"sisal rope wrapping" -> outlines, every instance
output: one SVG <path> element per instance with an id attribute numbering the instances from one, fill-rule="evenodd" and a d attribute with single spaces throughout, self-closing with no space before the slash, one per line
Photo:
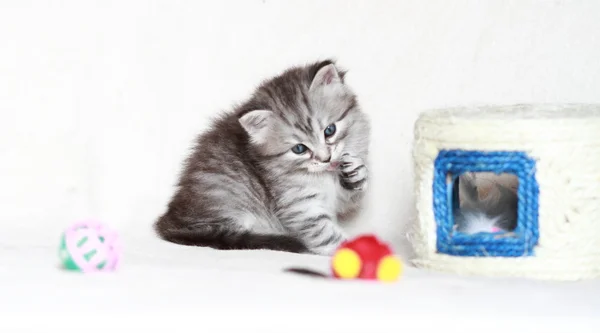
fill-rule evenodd
<path id="1" fill-rule="evenodd" d="M 415 122 L 415 138 L 413 150 L 417 212 L 417 224 L 411 240 L 416 256 L 413 262 L 417 267 L 465 275 L 524 277 L 552 280 L 576 280 L 600 277 L 600 106 L 596 105 L 524 105 L 490 106 L 431 110 L 423 113 Z M 523 152 L 536 161 L 536 179 L 539 186 L 538 232 L 539 238 L 533 255 L 518 257 L 480 257 L 456 256 L 438 253 L 436 243 L 437 224 L 434 216 L 433 197 L 434 162 L 441 150 L 511 151 Z"/>

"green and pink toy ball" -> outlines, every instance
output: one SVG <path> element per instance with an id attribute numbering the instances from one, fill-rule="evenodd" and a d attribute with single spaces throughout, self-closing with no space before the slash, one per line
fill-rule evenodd
<path id="1" fill-rule="evenodd" d="M 62 236 L 59 251 L 59 257 L 64 268 L 68 270 L 80 271 L 85 273 L 111 271 L 117 269 L 121 255 L 121 248 L 118 235 L 117 233 L 101 223 L 94 221 L 83 221 L 74 224 L 67 229 Z"/>

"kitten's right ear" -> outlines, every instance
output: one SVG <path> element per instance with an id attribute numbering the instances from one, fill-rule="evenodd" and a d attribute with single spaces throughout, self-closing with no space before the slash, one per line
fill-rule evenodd
<path id="1" fill-rule="evenodd" d="M 262 143 L 266 140 L 269 128 L 272 121 L 273 112 L 266 110 L 255 110 L 249 112 L 242 116 L 239 120 L 240 124 L 249 135 L 254 142 L 258 143 Z"/>

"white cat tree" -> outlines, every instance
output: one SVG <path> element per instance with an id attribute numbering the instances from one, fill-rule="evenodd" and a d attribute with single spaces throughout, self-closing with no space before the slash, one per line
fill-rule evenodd
<path id="1" fill-rule="evenodd" d="M 430 110 L 421 114 L 415 125 L 414 160 L 416 181 L 415 185 L 418 221 L 413 241 L 416 257 L 412 262 L 417 267 L 466 275 L 521 277 L 550 280 L 576 280 L 600 277 L 600 105 L 508 105 Z M 513 233 L 500 235 L 489 233 L 467 235 L 453 231 L 452 204 L 452 183 L 447 175 L 457 175 L 464 172 L 477 172 L 512 173 L 518 177 L 518 224 Z"/>

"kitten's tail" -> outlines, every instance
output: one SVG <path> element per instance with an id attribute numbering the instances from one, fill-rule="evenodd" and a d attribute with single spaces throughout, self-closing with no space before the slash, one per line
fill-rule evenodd
<path id="1" fill-rule="evenodd" d="M 199 226 L 189 227 L 175 227 L 173 223 L 169 223 L 169 217 L 166 215 L 159 219 L 155 225 L 155 230 L 162 239 L 174 243 L 182 245 L 208 247 L 221 250 L 257 250 L 261 249 L 279 251 L 298 253 L 310 253 L 305 244 L 298 239 L 288 235 L 264 234 L 259 234 L 246 231 L 237 231 L 217 223 L 203 224 Z"/>

